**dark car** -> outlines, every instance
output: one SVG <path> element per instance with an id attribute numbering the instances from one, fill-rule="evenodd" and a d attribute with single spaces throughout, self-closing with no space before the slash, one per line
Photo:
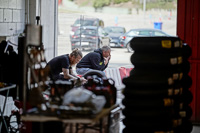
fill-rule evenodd
<path id="1" fill-rule="evenodd" d="M 130 46 L 130 42 L 133 37 L 138 36 L 170 36 L 170 35 L 160 30 L 156 29 L 132 29 L 130 30 L 120 37 L 120 44 L 124 46 L 126 49 L 127 47 L 128 52 L 131 52 L 132 50 Z"/>
<path id="2" fill-rule="evenodd" d="M 108 33 L 107 33 L 102 29 L 104 28 L 93 26 L 82 26 L 84 27 L 79 27 L 75 32 L 71 39 L 71 44 L 72 50 L 75 48 L 79 48 L 83 50 L 89 49 L 91 50 L 102 47 L 104 45 L 108 45 L 109 47 L 110 39 L 108 35 Z"/>
<path id="3" fill-rule="evenodd" d="M 120 38 L 118 38 L 126 32 L 126 31 L 125 27 L 117 26 L 108 26 L 103 29 L 108 33 L 111 40 L 110 43 L 110 47 L 124 47 L 122 46 L 121 46 L 120 42 Z"/>
<path id="4" fill-rule="evenodd" d="M 75 31 L 81 26 L 93 26 L 102 27 L 103 28 L 104 27 L 104 23 L 103 20 L 102 20 L 98 18 L 87 18 L 83 17 L 85 18 L 80 18 L 76 19 L 76 20 L 72 26 L 71 24 L 70 38 L 70 40 L 73 34 L 74 36 Z"/>

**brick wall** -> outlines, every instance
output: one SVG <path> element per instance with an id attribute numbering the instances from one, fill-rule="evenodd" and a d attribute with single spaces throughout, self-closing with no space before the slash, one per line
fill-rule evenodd
<path id="1" fill-rule="evenodd" d="M 17 38 L 18 34 L 22 33 L 25 27 L 25 0 L 0 0 L 0 36 L 7 36 L 7 38 L 15 43 L 17 43 Z"/>
<path id="2" fill-rule="evenodd" d="M 0 36 L 4 36 L 8 37 L 6 39 L 16 44 L 18 44 L 18 37 L 20 33 L 23 33 L 25 26 L 26 23 L 32 24 L 36 24 L 35 17 L 37 11 L 36 6 L 36 0 L 29 0 L 29 4 L 28 9 L 25 9 L 26 5 L 28 5 L 24 2 L 28 0 L 0 0 Z M 49 60 L 56 56 L 57 56 L 57 23 L 58 19 L 57 12 L 57 0 L 42 0 L 41 3 L 41 24 L 43 27 L 43 41 L 44 46 L 47 51 L 45 52 L 47 60 Z M 28 13 L 25 21 L 25 10 L 29 11 L 29 15 Z"/>

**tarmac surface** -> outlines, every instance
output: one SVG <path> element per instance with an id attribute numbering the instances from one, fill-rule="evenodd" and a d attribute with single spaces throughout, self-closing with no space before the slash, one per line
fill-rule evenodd
<path id="1" fill-rule="evenodd" d="M 63 0 L 63 4 L 59 6 L 58 12 L 58 34 L 59 32 L 58 39 L 58 47 L 57 51 L 58 55 L 69 53 L 71 52 L 71 45 L 69 37 L 69 34 L 71 30 L 71 26 L 77 18 L 80 18 L 81 16 L 88 17 L 93 17 L 98 18 L 103 20 L 105 26 L 121 26 L 125 27 L 127 32 L 128 30 L 135 28 L 154 28 L 154 22 L 158 22 L 162 23 L 162 31 L 163 31 L 171 35 L 176 35 L 176 11 L 172 11 L 170 17 L 169 15 L 169 11 L 160 10 L 156 10 L 146 11 L 145 13 L 142 11 L 137 12 L 133 9 L 130 15 L 124 11 L 128 9 L 122 8 L 107 8 L 104 10 L 100 12 L 95 12 L 93 11 L 95 10 L 90 7 L 78 7 L 72 2 L 67 0 Z M 110 62 L 109 67 L 113 67 L 128 66 L 132 65 L 130 62 L 130 57 L 132 53 L 128 53 L 126 49 L 124 48 L 112 48 L 112 52 L 111 53 L 112 57 Z M 89 52 L 83 52 L 84 55 L 88 53 Z"/>

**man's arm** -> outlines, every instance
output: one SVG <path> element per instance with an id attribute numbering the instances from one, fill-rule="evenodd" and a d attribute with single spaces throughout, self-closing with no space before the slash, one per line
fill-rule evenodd
<path id="1" fill-rule="evenodd" d="M 106 57 L 108 58 L 104 57 L 104 64 L 107 65 L 108 65 L 109 61 L 111 57 L 111 56 Z"/>
<path id="2" fill-rule="evenodd" d="M 111 57 L 111 56 L 106 57 L 108 58 L 104 57 L 104 61 L 105 67 L 101 70 L 104 71 L 106 69 L 109 63 L 109 61 Z"/>
<path id="3" fill-rule="evenodd" d="M 77 78 L 80 78 L 76 75 L 75 75 L 72 69 L 69 69 L 69 74 Z"/>
<path id="4" fill-rule="evenodd" d="M 86 82 L 87 80 L 83 77 L 81 77 L 81 78 L 74 74 L 72 69 L 68 69 L 62 68 L 62 69 L 64 76 L 65 79 L 72 79 L 76 81 L 78 80 L 76 79 L 80 79 L 80 80 L 82 84 Z"/>
<path id="5" fill-rule="evenodd" d="M 70 69 L 62 68 L 62 69 L 64 76 L 65 79 L 73 79 L 75 80 L 79 77 L 76 77 L 70 74 L 70 71 L 73 71 Z"/>
<path id="6" fill-rule="evenodd" d="M 91 57 L 90 58 L 90 62 L 93 68 L 92 69 L 103 71 L 101 70 L 104 69 L 105 66 L 104 61 L 103 59 L 102 61 L 100 56 L 93 56 Z"/>
<path id="7" fill-rule="evenodd" d="M 82 84 L 86 82 L 87 80 L 83 77 L 78 77 L 78 76 L 74 74 L 72 69 L 68 69 L 70 70 L 70 74 L 78 79 L 80 79 L 80 80 Z"/>

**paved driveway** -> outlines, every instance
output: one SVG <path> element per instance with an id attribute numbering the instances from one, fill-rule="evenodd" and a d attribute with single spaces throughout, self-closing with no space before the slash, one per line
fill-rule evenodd
<path id="1" fill-rule="evenodd" d="M 104 13 L 86 12 L 72 11 L 68 11 L 62 7 L 59 11 L 58 19 L 59 27 L 58 25 L 59 30 L 58 43 L 58 55 L 59 55 L 72 52 L 71 51 L 71 46 L 69 38 L 69 34 L 71 29 L 71 25 L 73 24 L 76 19 L 83 15 L 86 17 L 96 17 L 102 19 L 104 22 L 105 26 L 114 26 L 116 17 L 117 15 L 118 20 L 118 24 L 119 26 L 123 26 L 125 27 L 127 31 L 133 28 L 153 28 L 153 24 L 154 23 L 150 22 L 148 14 L 145 15 L 145 18 L 142 13 L 138 14 L 123 14 L 111 13 L 113 14 L 108 13 Z M 112 48 L 112 59 L 111 59 L 109 67 L 131 65 L 130 61 L 130 57 L 132 53 L 128 53 L 126 49 L 116 48 Z M 167 12 L 166 12 L 164 13 L 163 14 L 163 31 L 172 35 L 174 35 L 176 30 L 176 23 L 175 19 L 171 20 L 168 20 L 166 14 L 167 16 Z M 153 10 L 152 14 L 156 12 L 154 11 Z M 152 21 L 156 21 L 156 19 L 154 20 L 150 20 Z M 86 54 L 85 51 L 84 54 Z"/>

